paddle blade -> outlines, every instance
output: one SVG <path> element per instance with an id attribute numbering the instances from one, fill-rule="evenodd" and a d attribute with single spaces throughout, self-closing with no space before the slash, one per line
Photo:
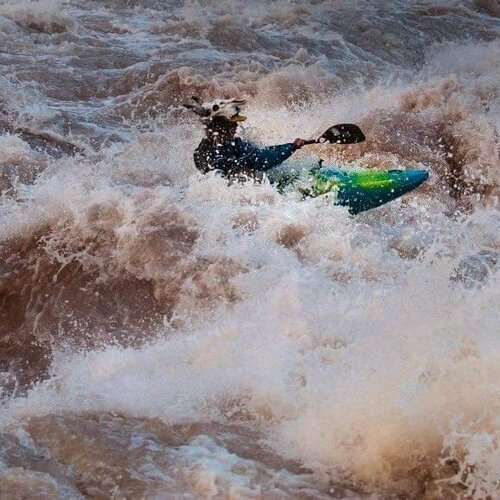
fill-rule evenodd
<path id="1" fill-rule="evenodd" d="M 357 125 L 345 123 L 346 124 L 338 124 L 333 126 L 326 130 L 318 140 L 318 142 L 323 143 L 328 142 L 334 144 L 356 144 L 365 141 L 365 136 L 361 130 Z"/>

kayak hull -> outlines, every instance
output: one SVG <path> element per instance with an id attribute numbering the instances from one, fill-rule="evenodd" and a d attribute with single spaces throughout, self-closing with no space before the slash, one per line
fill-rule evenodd
<path id="1" fill-rule="evenodd" d="M 316 197 L 329 193 L 335 194 L 335 204 L 348 207 L 351 213 L 356 214 L 379 206 L 389 202 L 415 189 L 428 179 L 429 173 L 425 170 L 390 170 L 384 171 L 370 170 L 350 171 L 328 168 L 315 172 L 312 179 L 311 194 Z"/>

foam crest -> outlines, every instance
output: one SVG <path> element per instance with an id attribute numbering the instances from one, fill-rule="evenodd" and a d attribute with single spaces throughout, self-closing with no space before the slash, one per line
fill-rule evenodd
<path id="1" fill-rule="evenodd" d="M 26 399 L 13 400 L 3 413 L 7 420 L 44 415 L 57 410 L 76 412 L 116 411 L 138 416 L 160 417 L 170 424 L 217 420 L 254 419 L 269 432 L 268 442 L 281 454 L 299 460 L 318 474 L 366 488 L 419 492 L 424 476 L 444 480 L 444 486 L 452 488 L 455 475 L 441 469 L 440 458 L 465 453 L 468 461 L 481 460 L 481 449 L 472 443 L 481 439 L 477 432 L 494 439 L 496 408 L 489 404 L 495 397 L 498 363 L 496 334 L 498 289 L 496 281 L 480 294 L 468 294 L 459 289 L 449 293 L 449 283 L 439 266 L 432 266 L 424 276 L 419 267 L 411 272 L 409 282 L 379 295 L 356 289 L 358 296 L 355 308 L 348 288 L 336 288 L 314 273 L 306 278 L 296 273 L 254 271 L 244 280 L 248 298 L 217 320 L 213 327 L 158 342 L 141 349 L 108 348 L 83 355 L 61 355 L 54 361 L 52 379 L 31 391 Z M 474 428 L 479 418 L 482 423 L 464 447 L 448 442 L 456 429 Z M 487 482 L 491 470 L 483 463 L 478 471 L 469 471 L 468 482 Z M 405 330 L 400 327 L 401 314 L 407 319 Z M 323 298 L 320 306 L 317 301 L 318 292 Z M 419 467 L 421 475 L 412 472 Z M 458 416 L 460 425 L 454 428 Z"/>
<path id="2" fill-rule="evenodd" d="M 7 0 L 0 8 L 0 14 L 11 19 L 20 26 L 31 31 L 50 34 L 61 33 L 66 31 L 72 27 L 73 23 L 70 17 L 63 12 L 63 2 L 59 0 L 34 0 L 12 1 Z"/>

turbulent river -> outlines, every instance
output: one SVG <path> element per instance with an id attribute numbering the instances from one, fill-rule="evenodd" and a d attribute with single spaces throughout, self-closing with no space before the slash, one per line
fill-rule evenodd
<path id="1" fill-rule="evenodd" d="M 500 4 L 498 0 L 190 0 L 0 0 L 0 499 L 84 499 L 283 499 L 500 498 Z M 306 147 L 288 161 L 289 165 L 322 159 L 347 168 L 426 168 L 431 180 L 412 194 L 356 217 L 322 198 L 302 200 L 295 194 L 279 195 L 269 182 L 229 186 L 221 177 L 197 174 L 191 155 L 203 135 L 202 125 L 181 104 L 193 94 L 208 100 L 224 96 L 248 98 L 247 120 L 240 134 L 262 145 L 314 137 L 336 122 L 360 124 L 368 139 L 360 145 Z"/>

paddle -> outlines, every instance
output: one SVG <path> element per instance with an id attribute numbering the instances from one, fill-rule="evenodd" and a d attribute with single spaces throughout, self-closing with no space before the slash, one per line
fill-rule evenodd
<path id="1" fill-rule="evenodd" d="M 305 142 L 306 145 L 320 143 L 343 144 L 356 144 L 365 141 L 365 136 L 359 127 L 354 124 L 344 123 L 335 125 L 326 130 L 317 140 L 309 140 Z"/>

